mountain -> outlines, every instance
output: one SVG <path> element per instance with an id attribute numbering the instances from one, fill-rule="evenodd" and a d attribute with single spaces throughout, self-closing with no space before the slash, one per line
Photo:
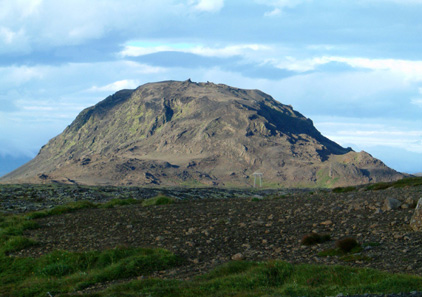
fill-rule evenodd
<path id="1" fill-rule="evenodd" d="M 71 124 L 61 134 L 50 140 L 33 160 L 0 179 L 4 183 L 37 183 L 56 182 L 85 184 L 187 186 L 252 186 L 254 179 L 253 172 L 263 173 L 264 186 L 307 187 L 331 187 L 401 179 L 403 175 L 391 169 L 365 152 L 356 153 L 350 148 L 344 148 L 325 137 L 313 126 L 313 122 L 289 106 L 280 103 L 261 91 L 240 89 L 221 84 L 187 82 L 169 81 L 145 84 L 134 90 L 122 90 L 93 106 L 83 110 Z"/>

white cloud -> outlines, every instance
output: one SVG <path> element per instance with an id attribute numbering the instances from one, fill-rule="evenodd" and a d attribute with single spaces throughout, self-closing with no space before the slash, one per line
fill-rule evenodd
<path id="1" fill-rule="evenodd" d="M 422 81 L 422 61 L 415 61 L 395 59 L 379 59 L 357 58 L 331 57 L 327 60 L 330 61 L 342 62 L 348 64 L 353 67 L 360 68 L 365 68 L 373 70 L 388 70 L 394 73 L 402 75 L 405 79 L 418 81 Z"/>
<path id="2" fill-rule="evenodd" d="M 217 12 L 221 10 L 224 6 L 224 0 L 197 0 L 192 3 L 195 10 L 207 12 Z"/>
<path id="3" fill-rule="evenodd" d="M 342 145 L 347 146 L 351 145 L 363 148 L 370 152 L 372 147 L 380 146 L 396 148 L 415 153 L 422 153 L 422 129 L 409 129 L 408 127 L 418 123 L 406 123 L 401 121 L 367 118 L 320 118 L 316 117 L 315 126 L 326 136 L 330 139 L 335 141 Z"/>
<path id="4" fill-rule="evenodd" d="M 390 2 L 402 5 L 418 5 L 422 4 L 422 0 L 372 0 L 372 2 L 377 2 L 381 3 Z M 366 1 L 368 0 L 364 0 Z"/>
<path id="5" fill-rule="evenodd" d="M 43 0 L 16 0 L 12 1 L 0 1 L 0 20 L 12 14 L 20 20 L 27 18 L 33 15 L 38 13 Z"/>
<path id="6" fill-rule="evenodd" d="M 265 13 L 264 16 L 270 17 L 277 16 L 282 14 L 284 8 L 291 8 L 299 5 L 305 2 L 308 2 L 313 0 L 255 0 L 256 3 L 272 7 L 273 9 Z"/>
<path id="7" fill-rule="evenodd" d="M 94 0 L 90 1 L 78 0 L 67 1 L 45 0 L 2 0 L 0 4 L 0 48 L 0 52 L 8 52 L 15 53 L 25 45 L 26 51 L 47 49 L 55 46 L 78 45 L 91 40 L 100 39 L 116 32 L 139 34 L 139 32 L 148 32 L 149 28 L 161 25 L 164 19 L 172 17 L 182 17 L 189 14 L 189 8 L 188 4 L 172 0 L 147 0 L 140 2 L 136 0 L 126 0 L 122 3 L 114 0 Z M 198 3 L 198 8 L 208 8 L 205 4 Z M 4 47 L 5 41 L 9 42 L 8 46 Z M 209 9 L 218 7 L 210 5 Z"/>
<path id="8" fill-rule="evenodd" d="M 94 92 L 102 92 L 106 91 L 115 92 L 124 89 L 132 89 L 136 88 L 140 84 L 138 81 L 132 80 L 120 80 L 107 85 L 98 87 L 99 86 L 94 86 L 89 89 L 89 91 Z"/>
<path id="9" fill-rule="evenodd" d="M 128 45 L 124 47 L 124 49 L 119 54 L 123 57 L 135 57 L 150 54 L 159 52 L 172 51 L 185 51 L 180 49 L 176 47 L 171 46 L 173 45 L 169 45 L 147 46 L 138 46 Z"/>
<path id="10" fill-rule="evenodd" d="M 2 42 L 3 43 L 7 45 L 13 43 L 19 33 L 19 32 L 17 33 L 12 31 L 8 28 L 4 27 L 0 27 L 0 39 Z"/>
<path id="11" fill-rule="evenodd" d="M 401 59 L 374 59 L 358 57 L 325 56 L 306 59 L 299 59 L 289 56 L 285 56 L 287 57 L 267 59 L 270 63 L 279 68 L 302 72 L 315 70 L 319 66 L 333 62 L 340 62 L 355 68 L 369 69 L 375 71 L 388 71 L 403 78 L 403 80 L 415 82 L 422 81 L 422 60 L 418 61 L 405 60 Z"/>
<path id="12" fill-rule="evenodd" d="M 411 103 L 421 108 L 422 108 L 422 98 L 413 98 L 412 100 L 411 98 Z"/>
<path id="13" fill-rule="evenodd" d="M 127 56 L 130 57 L 134 57 L 154 53 L 168 51 L 172 51 L 196 54 L 198 55 L 210 57 L 223 57 L 244 56 L 248 56 L 248 54 L 255 52 L 267 51 L 273 49 L 269 46 L 260 44 L 244 44 L 230 45 L 223 47 L 208 47 L 200 45 L 190 44 L 172 44 L 152 45 L 141 43 L 138 45 L 128 45 L 119 53 L 123 57 Z M 128 43 L 131 44 L 137 44 L 135 43 Z"/>
<path id="14" fill-rule="evenodd" d="M 275 16 L 280 15 L 282 11 L 281 10 L 281 9 L 277 7 L 272 10 L 265 13 L 264 16 L 271 17 Z"/>
<path id="15" fill-rule="evenodd" d="M 8 67 L 0 67 L 0 85 L 3 85 L 4 87 L 0 89 L 0 90 L 6 87 L 8 88 L 13 87 L 17 87 L 30 81 L 42 79 L 44 77 L 45 73 L 49 71 L 49 67 L 45 66 L 32 67 L 26 66 L 12 66 Z"/>
<path id="16" fill-rule="evenodd" d="M 379 94 L 386 94 L 394 92 L 405 92 L 409 86 L 398 77 L 388 72 L 376 71 L 370 72 L 317 73 L 314 73 L 292 76 L 277 82 L 278 93 L 292 103 L 307 112 L 314 110 L 313 114 L 321 113 L 346 111 L 350 108 L 344 104 L 350 104 L 356 109 L 367 110 L 370 105 L 382 101 Z"/>
<path id="17" fill-rule="evenodd" d="M 13 51 L 15 53 L 24 53 L 28 52 L 30 48 L 28 38 L 25 33 L 23 29 L 18 29 L 16 32 L 7 27 L 1 26 L 0 29 L 0 54 L 9 52 Z"/>
<path id="18" fill-rule="evenodd" d="M 261 51 L 265 51 L 271 48 L 268 46 L 257 44 L 241 44 L 239 45 L 234 45 L 228 46 L 221 48 L 214 48 L 198 46 L 199 47 L 192 48 L 190 52 L 196 54 L 204 56 L 217 57 L 229 57 L 239 55 L 244 55 L 248 52 Z"/>
<path id="19" fill-rule="evenodd" d="M 289 7 L 293 7 L 308 1 L 313 1 L 311 0 L 255 0 L 256 3 L 279 8 Z"/>
<path id="20" fill-rule="evenodd" d="M 49 106 L 41 106 L 35 105 L 37 106 L 25 106 L 24 105 L 23 110 L 36 111 L 51 111 L 56 110 L 53 107 Z"/>

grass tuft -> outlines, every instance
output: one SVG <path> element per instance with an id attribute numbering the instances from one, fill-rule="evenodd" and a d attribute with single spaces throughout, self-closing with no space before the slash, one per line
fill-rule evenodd
<path id="1" fill-rule="evenodd" d="M 37 242 L 31 239 L 21 236 L 13 236 L 3 243 L 2 247 L 1 248 L 1 252 L 5 253 L 6 254 L 17 251 L 33 246 L 37 244 Z"/>

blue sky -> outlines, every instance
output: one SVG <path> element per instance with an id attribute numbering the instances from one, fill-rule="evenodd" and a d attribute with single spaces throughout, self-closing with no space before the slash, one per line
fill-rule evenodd
<path id="1" fill-rule="evenodd" d="M 422 172 L 422 21 L 422 0 L 187 0 L 183 1 L 161 0 L 84 1 L 80 0 L 0 0 L 0 175 L 32 158 L 47 141 L 63 131 L 83 108 L 93 105 L 119 89 L 136 87 L 144 83 L 171 79 L 178 80 L 209 81 L 245 88 L 262 90 L 284 104 L 291 104 L 297 110 L 313 120 L 315 125 L 323 134 L 344 146 L 350 146 L 356 151 L 365 150 L 397 170 L 411 173 Z"/>

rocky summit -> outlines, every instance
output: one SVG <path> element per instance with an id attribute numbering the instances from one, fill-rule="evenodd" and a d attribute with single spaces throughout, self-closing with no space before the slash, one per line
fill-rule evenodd
<path id="1" fill-rule="evenodd" d="M 169 81 L 145 84 L 134 90 L 121 90 L 97 104 L 82 111 L 72 123 L 61 134 L 50 140 L 33 160 L 0 179 L 4 183 L 45 183 L 54 182 L 99 185 L 206 186 L 247 187 L 253 186 L 255 178 L 254 173 L 262 173 L 263 187 L 331 187 L 397 180 L 404 177 L 364 151 L 356 153 L 350 148 L 344 148 L 325 137 L 314 127 L 313 122 L 289 106 L 282 104 L 260 90 L 245 90 L 221 84 L 187 82 Z"/>

